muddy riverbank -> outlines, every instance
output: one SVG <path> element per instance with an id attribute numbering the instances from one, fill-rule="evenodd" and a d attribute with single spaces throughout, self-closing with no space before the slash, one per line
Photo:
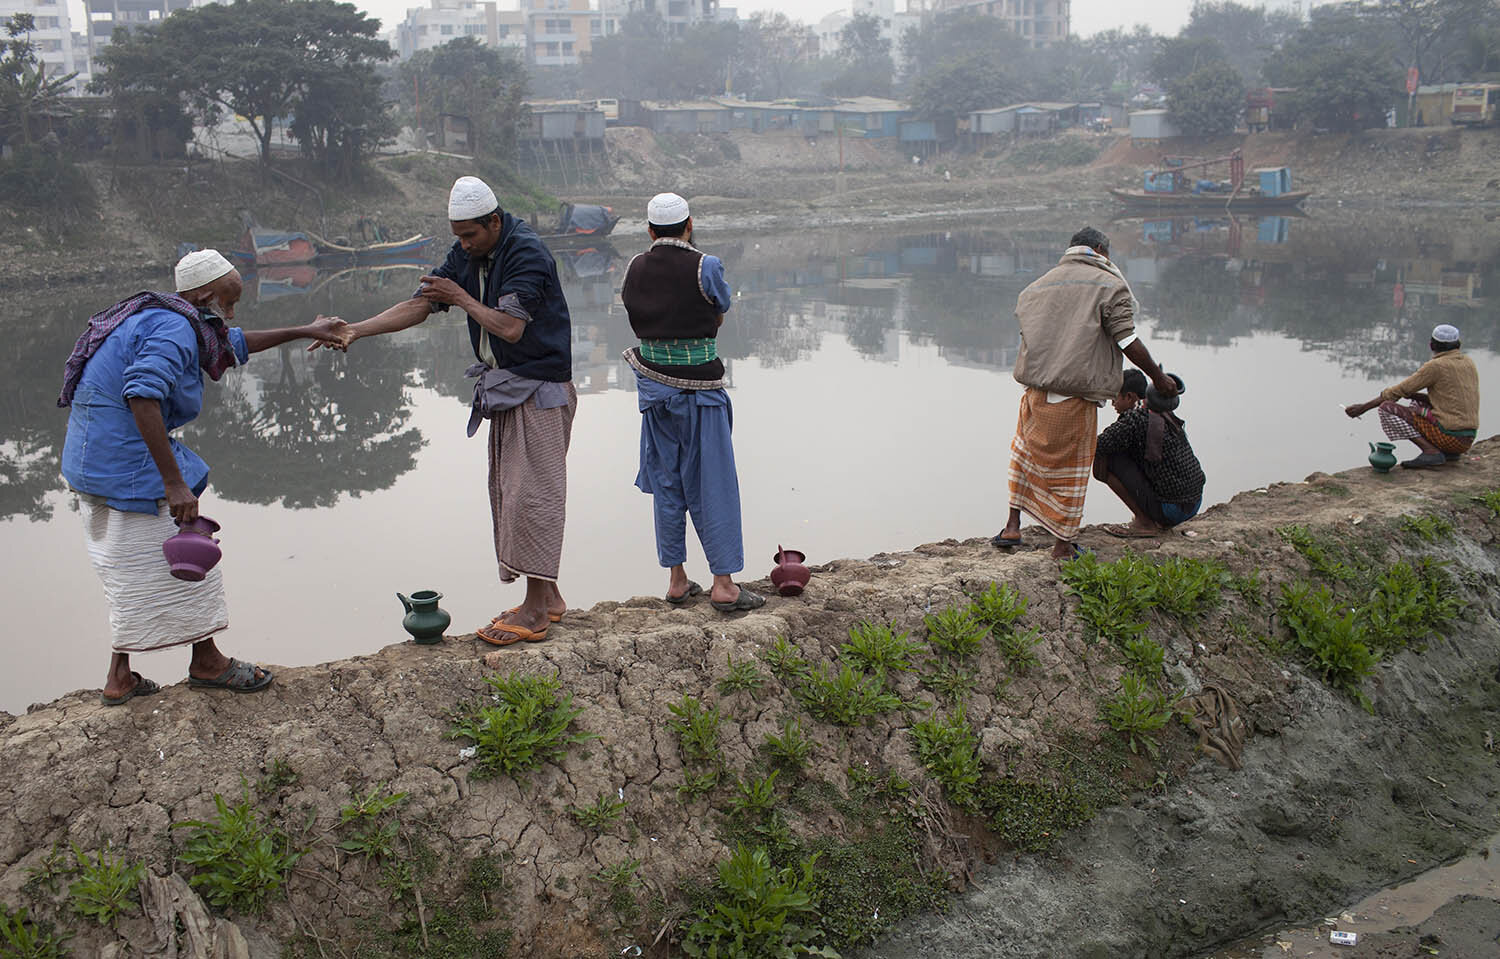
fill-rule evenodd
<path id="1" fill-rule="evenodd" d="M 370 656 L 278 672 L 276 685 L 258 697 L 214 696 L 180 686 L 112 710 L 86 689 L 0 723 L 0 902 L 73 934 L 75 955 L 136 955 L 192 928 L 226 943 L 227 955 L 420 955 L 436 941 L 457 954 L 567 955 L 672 954 L 700 911 L 727 894 L 711 884 L 715 867 L 745 843 L 790 866 L 812 855 L 815 936 L 868 956 L 1187 956 L 1278 924 L 1314 920 L 1367 893 L 1454 858 L 1495 832 L 1500 773 L 1490 733 L 1500 727 L 1497 517 L 1500 443 L 1489 440 L 1458 464 L 1433 473 L 1355 471 L 1243 493 L 1139 554 L 1092 528 L 1083 537 L 1101 561 L 1062 571 L 1039 549 L 1003 555 L 978 538 L 818 566 L 809 591 L 738 618 L 645 596 L 570 612 L 543 644 L 492 651 L 461 634 L 436 647 L 390 646 Z M 526 677 L 554 677 L 565 743 L 534 768 L 509 747 L 525 735 L 475 740 L 455 728 L 519 690 Z M 100 871 L 76 862 L 69 845 L 154 877 L 124 891 L 111 927 L 75 915 L 80 880 Z M 965 610 L 994 624 L 975 649 L 959 654 L 950 628 L 927 617 Z M 1339 671 L 1354 647 L 1316 638 L 1363 638 L 1386 654 L 1360 682 Z M 1303 644 L 1287 629 L 1288 614 L 1312 630 Z M 1100 586 L 1116 573 L 1134 584 L 1122 593 Z M 1157 597 L 1143 608 L 1119 603 L 1121 595 Z"/>

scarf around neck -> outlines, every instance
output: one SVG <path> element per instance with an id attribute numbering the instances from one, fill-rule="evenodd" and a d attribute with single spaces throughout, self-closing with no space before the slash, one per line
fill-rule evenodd
<path id="1" fill-rule="evenodd" d="M 204 313 L 184 298 L 174 293 L 142 291 L 90 317 L 86 328 L 79 338 L 65 365 L 64 383 L 56 405 L 62 409 L 70 406 L 87 362 L 116 328 L 127 319 L 148 308 L 166 309 L 183 316 L 192 326 L 198 342 L 200 367 L 213 381 L 218 381 L 226 370 L 235 365 L 236 360 L 224 321 L 216 315 Z"/>

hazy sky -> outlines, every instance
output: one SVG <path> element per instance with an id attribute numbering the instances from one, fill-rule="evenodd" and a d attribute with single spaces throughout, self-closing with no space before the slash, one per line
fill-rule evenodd
<path id="1" fill-rule="evenodd" d="M 1147 23 L 1157 33 L 1174 34 L 1186 21 L 1193 0 L 1072 0 L 1072 32 L 1083 37 L 1113 27 L 1130 27 L 1139 22 Z M 761 10 L 783 12 L 795 19 L 814 23 L 830 12 L 850 9 L 847 0 L 720 0 L 722 6 L 736 6 L 742 18 Z M 411 0 L 355 0 L 357 7 L 382 21 L 382 30 L 392 30 L 410 7 L 427 5 Z M 84 20 L 82 0 L 70 0 L 70 13 L 75 31 L 82 32 Z M 516 0 L 499 0 L 502 7 L 516 8 Z M 902 8 L 904 0 L 896 0 L 897 10 Z"/>

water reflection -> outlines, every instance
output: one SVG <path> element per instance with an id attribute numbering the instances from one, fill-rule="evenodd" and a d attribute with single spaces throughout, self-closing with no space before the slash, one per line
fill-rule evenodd
<path id="1" fill-rule="evenodd" d="M 1348 222 L 1223 216 L 1117 220 L 1110 225 L 1114 257 L 1126 272 L 1150 323 L 1186 343 L 1228 347 L 1240 338 L 1268 332 L 1290 337 L 1352 372 L 1380 380 L 1403 376 L 1425 358 L 1428 331 L 1439 322 L 1458 324 L 1470 346 L 1500 347 L 1500 329 L 1486 320 L 1487 294 L 1500 284 L 1500 248 L 1467 232 L 1389 231 L 1377 236 Z M 753 358 L 760 367 L 780 368 L 812 358 L 825 334 L 841 335 L 859 355 L 877 362 L 897 363 L 901 339 L 934 346 L 951 365 L 1004 371 L 1014 364 L 1018 334 L 1012 308 L 1021 289 L 1055 263 L 1064 229 L 971 228 L 892 235 L 801 234 L 775 241 L 746 239 L 704 244 L 723 257 L 738 299 L 719 346 L 732 383 L 735 364 Z M 441 317 L 401 336 L 363 342 L 350 357 L 286 348 L 227 375 L 185 438 L 213 464 L 216 491 L 234 501 L 313 508 L 388 487 L 412 467 L 424 440 L 410 422 L 411 388 L 423 387 L 465 403 L 472 388 L 462 375 L 469 346 L 461 323 Z M 0 360 L 8 385 L 0 394 L 0 515 L 45 520 L 53 513 L 47 494 L 62 490 L 57 463 L 66 418 L 50 407 L 59 371 L 81 321 L 117 293 L 91 290 L 10 320 L 12 348 Z M 412 290 L 425 262 L 321 271 L 311 266 L 273 267 L 248 274 L 240 320 L 247 326 L 291 325 L 328 312 L 355 318 L 371 315 Z M 559 269 L 573 314 L 575 381 L 581 394 L 633 388 L 633 379 L 618 354 L 633 341 L 617 292 L 628 258 L 608 243 L 558 252 Z"/>
<path id="2" fill-rule="evenodd" d="M 943 229 L 864 228 L 702 238 L 705 248 L 722 256 L 737 297 L 719 344 L 734 391 L 750 576 L 783 540 L 821 561 L 957 535 L 991 535 L 1003 520 L 1006 452 L 1019 389 L 1009 375 L 1019 340 L 1013 309 L 1020 290 L 1053 265 L 1078 221 L 954 221 Z M 273 663 L 315 662 L 401 639 L 390 590 L 438 587 L 464 630 L 515 601 L 497 589 L 489 550 L 483 443 L 466 439 L 469 342 L 461 315 L 439 315 L 409 332 L 360 342 L 347 356 L 292 346 L 260 354 L 206 390 L 205 412 L 183 435 L 212 465 L 212 514 L 233 531 L 225 561 L 235 621 Z M 1347 421 L 1332 404 L 1366 398 L 1425 359 L 1428 332 L 1439 321 L 1460 326 L 1487 383 L 1500 376 L 1493 298 L 1500 280 L 1500 226 L 1371 220 L 1202 217 L 1110 223 L 1113 251 L 1140 299 L 1151 348 L 1196 384 L 1190 428 L 1209 475 L 1209 503 L 1247 487 L 1362 462 L 1374 423 Z M 25 670 L 0 679 L 0 708 L 11 709 L 93 682 L 102 668 L 104 609 L 68 512 L 58 464 L 67 415 L 54 407 L 63 363 L 86 317 L 132 290 L 67 288 L 40 302 L 0 306 L 9 348 L 0 357 L 0 532 L 8 555 L 28 557 L 0 580 L 0 605 L 37 608 L 18 628 L 77 639 L 31 652 Z M 574 378 L 582 398 L 574 435 L 565 595 L 574 606 L 658 590 L 648 504 L 632 486 L 638 427 L 631 372 L 618 357 L 634 340 L 617 293 L 632 249 L 619 244 L 558 251 L 559 269 L 574 321 Z M 246 327 L 292 326 L 325 312 L 363 319 L 410 293 L 426 262 L 323 272 L 300 266 L 252 274 L 238 318 Z M 1093 493 L 1086 522 L 1123 519 L 1111 497 Z M 70 596 L 65 605 L 18 602 L 50 588 Z M 1283 427 L 1312 408 L 1323 417 L 1293 437 Z M 1500 392 L 1491 390 L 1481 420 L 1500 418 Z M 277 609 L 308 629 L 286 637 Z M 313 575 L 327 590 L 287 591 Z M 895 468 L 917 457 L 936 470 Z M 325 645 L 310 649 L 305 632 L 317 630 Z M 276 594 L 275 605 L 239 600 Z M 1252 396 L 1262 415 L 1244 415 Z"/>

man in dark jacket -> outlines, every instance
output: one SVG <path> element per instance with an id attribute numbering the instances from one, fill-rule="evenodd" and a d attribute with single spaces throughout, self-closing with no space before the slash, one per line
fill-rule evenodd
<path id="1" fill-rule="evenodd" d="M 489 419 L 489 485 L 496 552 L 501 582 L 527 578 L 526 599 L 477 631 L 480 639 L 497 646 L 545 640 L 550 623 L 559 621 L 566 608 L 557 586 L 564 529 L 567 481 L 566 460 L 577 399 L 572 381 L 570 316 L 551 254 L 530 226 L 500 209 L 495 193 L 477 177 L 460 177 L 450 192 L 448 213 L 455 241 L 442 265 L 424 278 L 411 298 L 349 328 L 348 340 L 406 329 L 453 305 L 464 309 L 476 362 L 468 374 L 479 377 L 469 427 L 472 436 L 482 419 Z"/>
<path id="2" fill-rule="evenodd" d="M 1092 475 L 1109 486 L 1134 515 L 1131 523 L 1104 526 L 1106 532 L 1122 538 L 1154 538 L 1198 514 L 1206 477 L 1187 439 L 1184 422 L 1173 413 L 1179 402 L 1178 396 L 1165 397 L 1148 386 L 1145 375 L 1138 370 L 1124 371 L 1122 388 L 1113 402 L 1119 418 L 1099 435 Z"/>

